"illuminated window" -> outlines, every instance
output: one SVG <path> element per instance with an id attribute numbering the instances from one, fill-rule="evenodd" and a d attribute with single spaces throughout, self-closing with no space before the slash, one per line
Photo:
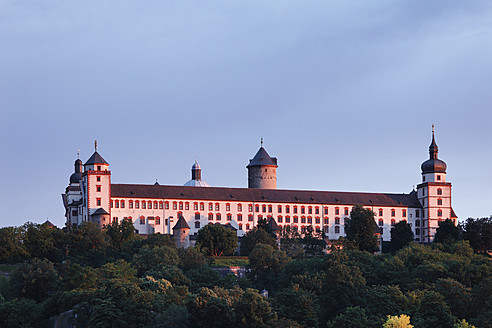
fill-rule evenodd
<path id="1" fill-rule="evenodd" d="M 195 202 L 194 205 L 194 210 L 197 211 L 198 209 L 198 203 Z"/>
<path id="2" fill-rule="evenodd" d="M 158 205 L 157 201 L 154 201 L 153 205 L 154 203 L 154 209 L 158 209 Z"/>
<path id="3" fill-rule="evenodd" d="M 165 209 L 168 210 L 169 208 L 169 202 L 166 201 L 165 204 Z"/>
<path id="4" fill-rule="evenodd" d="M 212 211 L 213 209 L 213 204 L 211 203 L 209 203 L 209 211 Z"/>
<path id="5" fill-rule="evenodd" d="M 173 210 L 177 210 L 177 202 L 173 202 Z"/>
<path id="6" fill-rule="evenodd" d="M 254 205 L 250 204 L 248 206 L 248 211 L 251 212 L 253 211 L 253 206 Z"/>
<path id="7" fill-rule="evenodd" d="M 156 225 L 160 225 L 160 218 L 158 215 L 155 219 L 155 223 Z"/>
<path id="8" fill-rule="evenodd" d="M 204 203 L 200 203 L 200 211 L 204 211 Z"/>
<path id="9" fill-rule="evenodd" d="M 147 205 L 148 203 L 148 209 L 152 209 L 152 202 L 150 201 L 148 201 Z"/>
<path id="10" fill-rule="evenodd" d="M 220 210 L 220 205 L 221 204 L 217 203 L 215 205 L 215 210 L 218 211 Z"/>
<path id="11" fill-rule="evenodd" d="M 185 210 L 189 210 L 189 204 L 187 201 L 185 204 Z"/>

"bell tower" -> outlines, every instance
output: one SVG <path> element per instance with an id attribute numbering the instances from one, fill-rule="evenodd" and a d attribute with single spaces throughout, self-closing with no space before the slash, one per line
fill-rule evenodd
<path id="1" fill-rule="evenodd" d="M 110 217 L 111 209 L 110 205 L 111 199 L 111 171 L 109 171 L 109 165 L 97 151 L 97 141 L 95 141 L 95 151 L 93 154 L 84 165 L 83 182 L 84 203 L 85 211 L 83 220 L 94 222 L 102 226 L 110 223 Z"/>
<path id="2" fill-rule="evenodd" d="M 417 186 L 417 196 L 423 208 L 422 212 L 419 216 L 420 223 L 420 242 L 432 242 L 435 234 L 440 222 L 450 218 L 456 223 L 457 218 L 451 206 L 451 183 L 446 182 L 446 171 L 447 167 L 446 163 L 438 158 L 438 147 L 435 140 L 434 125 L 432 127 L 432 140 L 429 149 L 429 159 L 422 163 L 421 167 L 422 173 L 422 183 Z M 418 227 L 416 222 L 416 228 Z"/>

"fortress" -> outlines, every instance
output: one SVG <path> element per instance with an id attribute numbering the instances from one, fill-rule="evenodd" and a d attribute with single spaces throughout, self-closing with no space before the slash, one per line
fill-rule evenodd
<path id="1" fill-rule="evenodd" d="M 405 219 L 411 226 L 417 242 L 431 242 L 440 221 L 451 219 L 456 223 L 457 218 L 451 206 L 451 183 L 446 182 L 446 163 L 438 158 L 438 151 L 433 128 L 428 160 L 421 164 L 422 180 L 415 191 L 400 194 L 293 190 L 277 190 L 277 159 L 269 155 L 261 142 L 261 147 L 247 166 L 248 174 L 248 188 L 234 188 L 212 187 L 201 179 L 201 167 L 196 161 L 191 168 L 192 178 L 182 186 L 134 184 L 112 184 L 109 165 L 98 152 L 96 142 L 94 154 L 83 165 L 80 159 L 75 160 L 75 171 L 70 177 L 70 184 L 62 195 L 68 227 L 77 226 L 86 220 L 102 225 L 127 219 L 131 220 L 139 234 L 180 234 L 181 244 L 185 247 L 187 235 L 196 235 L 199 229 L 210 223 L 220 223 L 235 229 L 240 237 L 253 228 L 261 218 L 281 228 L 288 225 L 302 233 L 311 225 L 316 232 L 323 231 L 329 239 L 337 239 L 344 234 L 344 223 L 348 220 L 352 206 L 357 204 L 374 210 L 376 222 L 382 231 L 382 240 L 390 240 L 390 227 Z"/>

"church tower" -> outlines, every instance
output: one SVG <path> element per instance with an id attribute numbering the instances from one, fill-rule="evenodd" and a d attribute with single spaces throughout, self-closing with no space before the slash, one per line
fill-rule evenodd
<path id="1" fill-rule="evenodd" d="M 429 159 L 422 163 L 421 167 L 422 173 L 422 183 L 417 186 L 417 196 L 423 208 L 423 213 L 416 218 L 415 226 L 421 234 L 421 242 L 432 242 L 435 234 L 440 222 L 450 218 L 456 223 L 457 218 L 452 209 L 451 202 L 451 183 L 446 182 L 446 171 L 447 167 L 446 163 L 438 158 L 438 147 L 434 136 L 434 124 L 432 127 L 432 140 L 429 149 Z"/>
<path id="2" fill-rule="evenodd" d="M 74 164 L 74 173 L 70 177 L 69 181 L 69 185 L 62 196 L 64 204 L 66 211 L 65 215 L 67 220 L 67 226 L 69 230 L 73 225 L 77 226 L 82 223 L 82 193 L 81 189 L 82 179 L 82 162 L 78 157 Z"/>
<path id="3" fill-rule="evenodd" d="M 94 222 L 102 226 L 110 223 L 110 218 L 111 208 L 110 204 L 111 200 L 111 173 L 109 170 L 109 165 L 97 151 L 97 141 L 95 141 L 95 151 L 93 154 L 84 165 L 83 181 L 84 205 L 85 209 L 84 217 L 84 221 L 89 221 Z"/>
<path id="4" fill-rule="evenodd" d="M 277 159 L 274 157 L 270 157 L 269 155 L 263 147 L 263 139 L 261 139 L 261 146 L 257 153 L 247 166 L 248 172 L 248 188 L 269 189 L 277 189 L 277 179 L 276 175 L 277 165 Z"/>

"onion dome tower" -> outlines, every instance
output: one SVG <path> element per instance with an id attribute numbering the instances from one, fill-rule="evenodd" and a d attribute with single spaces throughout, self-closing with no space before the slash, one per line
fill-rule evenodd
<path id="1" fill-rule="evenodd" d="M 276 174 L 277 164 L 277 160 L 275 157 L 271 157 L 263 147 L 263 138 L 261 138 L 261 146 L 254 158 L 250 160 L 249 164 L 247 165 L 248 173 L 248 188 L 267 189 L 277 189 L 277 179 Z"/>
<path id="2" fill-rule="evenodd" d="M 185 186 L 200 187 L 210 187 L 210 185 L 201 179 L 201 168 L 195 159 L 195 162 L 192 167 L 191 171 L 192 175 L 192 179 L 188 181 L 183 185 Z"/>
<path id="3" fill-rule="evenodd" d="M 436 181 L 445 182 L 445 178 L 447 166 L 445 162 L 439 159 L 438 158 L 438 147 L 435 139 L 434 124 L 432 127 L 432 141 L 429 147 L 429 159 L 422 163 L 421 167 L 423 178 L 423 182 L 434 182 Z"/>
<path id="4" fill-rule="evenodd" d="M 74 165 L 75 169 L 73 174 L 70 177 L 70 184 L 75 183 L 80 183 L 80 182 L 82 179 L 82 162 L 79 158 L 75 161 Z"/>
<path id="5" fill-rule="evenodd" d="M 415 236 L 417 241 L 422 242 L 432 242 L 435 234 L 440 222 L 451 218 L 455 223 L 457 218 L 452 208 L 451 201 L 451 192 L 452 186 L 450 182 L 446 182 L 446 171 L 447 167 L 446 163 L 438 158 L 438 147 L 435 140 L 434 125 L 432 127 L 432 140 L 429 149 L 429 159 L 422 163 L 421 167 L 422 173 L 422 182 L 417 187 L 417 197 L 422 206 L 422 212 L 416 213 L 415 223 L 420 227 L 418 232 Z"/>

